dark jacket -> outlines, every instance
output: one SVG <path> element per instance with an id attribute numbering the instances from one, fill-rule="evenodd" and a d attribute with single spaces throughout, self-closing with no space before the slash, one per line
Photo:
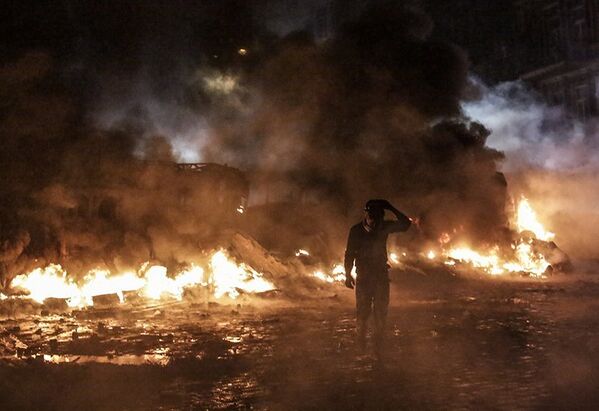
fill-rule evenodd
<path id="1" fill-rule="evenodd" d="M 350 230 L 346 249 L 344 267 L 353 267 L 354 261 L 358 275 L 375 275 L 379 273 L 387 271 L 387 253 L 386 244 L 389 234 L 393 233 L 406 231 L 410 227 L 411 223 L 409 218 L 399 213 L 398 219 L 394 221 L 388 220 L 383 221 L 376 229 L 370 232 L 365 229 L 363 221 L 355 225 Z"/>

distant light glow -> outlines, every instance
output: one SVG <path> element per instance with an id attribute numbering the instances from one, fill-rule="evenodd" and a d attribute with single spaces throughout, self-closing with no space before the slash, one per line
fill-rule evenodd
<path id="1" fill-rule="evenodd" d="M 295 255 L 299 257 L 300 256 L 310 256 L 310 254 L 307 250 L 303 249 L 298 249 L 295 253 Z"/>
<path id="2" fill-rule="evenodd" d="M 237 77 L 231 75 L 218 73 L 214 73 L 209 75 L 204 76 L 203 79 L 204 86 L 208 91 L 219 94 L 228 94 L 232 92 L 236 89 L 238 85 L 238 81 Z"/>

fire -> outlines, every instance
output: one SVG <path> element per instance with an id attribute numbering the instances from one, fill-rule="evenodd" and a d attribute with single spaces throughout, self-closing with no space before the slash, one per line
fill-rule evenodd
<path id="1" fill-rule="evenodd" d="M 528 231 L 533 232 L 538 239 L 545 241 L 550 241 L 555 237 L 554 233 L 545 230 L 542 224 L 538 220 L 535 212 L 526 198 L 522 196 L 518 206 L 516 224 L 519 232 Z"/>
<path id="2" fill-rule="evenodd" d="M 521 241 L 515 247 L 515 255 L 513 260 L 505 261 L 501 259 L 497 246 L 485 254 L 475 251 L 467 247 L 453 248 L 444 254 L 449 260 L 445 262 L 448 265 L 453 265 L 457 262 L 468 264 L 492 275 L 500 275 L 508 273 L 528 273 L 533 276 L 542 277 L 549 266 L 550 265 L 542 254 L 534 252 L 531 244 Z"/>
<path id="3" fill-rule="evenodd" d="M 15 289 L 21 289 L 28 293 L 28 297 L 40 303 L 50 298 L 65 299 L 70 307 L 80 307 L 93 306 L 93 296 L 116 294 L 122 304 L 125 292 L 135 292 L 148 299 L 156 300 L 167 297 L 181 300 L 185 289 L 190 287 L 199 286 L 211 287 L 215 298 L 227 297 L 236 298 L 242 291 L 250 293 L 261 292 L 274 289 L 274 285 L 263 278 L 262 274 L 243 264 L 236 264 L 222 249 L 211 254 L 208 271 L 196 264 L 170 277 L 166 267 L 144 263 L 137 273 L 129 272 L 113 275 L 108 270 L 91 270 L 79 283 L 70 278 L 60 265 L 52 264 L 15 277 L 10 286 Z M 1 294 L 0 299 L 9 298 Z"/>
<path id="4" fill-rule="evenodd" d="M 245 264 L 235 262 L 223 249 L 212 252 L 205 265 L 191 264 L 185 269 L 173 275 L 169 275 L 167 268 L 163 266 L 144 263 L 137 272 L 127 272 L 114 274 L 107 270 L 93 269 L 79 281 L 74 281 L 60 265 L 52 264 L 15 277 L 11 284 L 11 288 L 24 290 L 30 298 L 40 303 L 50 298 L 65 299 L 69 307 L 81 307 L 92 306 L 94 296 L 116 294 L 122 304 L 125 300 L 125 292 L 132 292 L 151 300 L 170 298 L 181 300 L 186 289 L 190 287 L 207 287 L 215 298 L 237 298 L 242 292 L 257 293 L 276 289 L 274 285 L 264 278 L 262 274 Z M 528 273 L 534 276 L 542 277 L 550 265 L 543 255 L 535 250 L 535 240 L 523 236 L 512 245 L 511 253 L 507 259 L 505 254 L 496 246 L 483 251 L 478 251 L 466 245 L 450 246 L 451 236 L 444 232 L 439 240 L 440 248 L 427 250 L 422 256 L 430 260 L 440 259 L 445 265 L 455 266 L 459 263 L 468 265 L 494 276 L 509 273 Z M 554 234 L 546 230 L 536 218 L 536 214 L 526 198 L 522 197 L 518 207 L 516 222 L 519 232 L 531 231 L 541 240 L 547 241 L 553 238 Z M 326 283 L 336 283 L 345 281 L 345 271 L 342 264 L 336 264 L 327 269 L 320 268 L 312 272 L 312 276 Z M 400 265 L 400 258 L 396 252 L 390 252 L 389 257 L 390 264 Z M 307 249 L 297 249 L 295 256 L 311 256 Z M 0 300 L 11 298 L 0 292 Z M 352 276 L 356 275 L 354 270 Z"/>
<path id="5" fill-rule="evenodd" d="M 346 277 L 344 268 L 342 264 L 335 264 L 329 271 L 325 271 L 321 269 L 315 271 L 311 274 L 316 278 L 327 283 L 344 282 Z M 354 279 L 356 278 L 355 266 L 351 274 Z"/>
<path id="6" fill-rule="evenodd" d="M 445 233 L 442 233 L 438 240 L 440 244 L 448 244 L 451 240 L 451 236 L 447 232 L 443 232 Z"/>
<path id="7" fill-rule="evenodd" d="M 210 262 L 210 266 L 212 274 L 208 282 L 214 286 L 214 294 L 217 299 L 227 294 L 230 298 L 235 298 L 240 294 L 238 290 L 241 290 L 252 293 L 269 291 L 274 289 L 273 284 L 264 279 L 262 275 L 243 263 L 237 264 L 228 258 L 224 251 L 220 250 L 212 255 Z"/>
<path id="8" fill-rule="evenodd" d="M 512 245 L 512 252 L 505 256 L 497 245 L 484 251 L 478 251 L 464 244 L 451 247 L 452 236 L 445 232 L 438 238 L 439 248 L 426 250 L 420 256 L 433 261 L 439 261 L 448 266 L 456 266 L 460 264 L 465 264 L 490 275 L 495 276 L 511 273 L 526 273 L 535 277 L 543 277 L 550 265 L 543 254 L 534 250 L 534 240 L 523 236 Z M 553 238 L 554 234 L 546 230 L 538 221 L 535 213 L 526 198 L 522 197 L 518 207 L 518 213 L 516 217 L 517 226 L 520 233 L 531 230 L 540 240 L 548 241 Z M 322 281 L 329 283 L 342 282 L 345 278 L 343 266 L 338 264 L 329 272 L 321 269 L 314 271 L 312 275 Z M 390 252 L 389 257 L 390 264 L 400 265 L 400 258 L 396 252 Z M 309 255 L 307 251 L 301 249 L 296 252 L 296 256 Z M 355 278 L 355 270 L 352 274 Z M 401 254 L 406 257 L 406 253 Z"/>
<path id="9" fill-rule="evenodd" d="M 181 301 L 184 288 L 195 285 L 203 284 L 204 271 L 199 267 L 193 266 L 189 271 L 185 271 L 179 274 L 174 278 L 167 277 L 167 267 L 159 266 L 151 266 L 145 274 L 146 283 L 143 287 L 142 294 L 147 297 L 155 300 L 159 299 L 164 295 L 171 296 Z"/>
<path id="10" fill-rule="evenodd" d="M 71 280 L 67 278 L 66 274 L 60 265 L 52 264 L 44 268 L 39 268 L 26 275 L 20 275 L 13 279 L 12 286 L 22 288 L 29 292 L 29 297 L 40 303 L 49 298 L 63 298 L 65 299 L 80 298 L 81 293 L 77 285 Z"/>
<path id="11" fill-rule="evenodd" d="M 465 262 L 477 268 L 480 268 L 493 275 L 504 274 L 496 249 L 492 250 L 487 256 L 468 248 L 464 247 L 462 248 L 451 249 L 446 255 L 451 259 L 456 261 Z"/>
<path id="12" fill-rule="evenodd" d="M 533 252 L 531 243 L 521 242 L 516 247 L 516 251 L 517 263 L 506 263 L 506 269 L 513 272 L 528 272 L 536 276 L 542 276 L 550 265 L 542 254 Z"/>
<path id="13" fill-rule="evenodd" d="M 327 274 L 320 270 L 318 270 L 313 273 L 313 276 L 322 281 L 326 282 L 331 283 L 335 282 L 335 279 L 331 276 Z"/>
<path id="14" fill-rule="evenodd" d="M 72 297 L 72 306 L 93 305 L 93 296 L 98 295 L 116 294 L 121 302 L 124 302 L 124 292 L 137 290 L 144 286 L 144 281 L 135 274 L 131 272 L 111 277 L 109 271 L 98 270 L 90 272 L 86 277 L 84 284 L 80 289 L 81 297 L 84 301 L 78 300 L 77 297 Z"/>
<path id="15" fill-rule="evenodd" d="M 537 277 L 542 277 L 550 265 L 543 255 L 534 251 L 533 246 L 533 240 L 522 238 L 512 245 L 515 254 L 510 261 L 503 261 L 499 254 L 499 248 L 495 247 L 483 254 L 465 246 L 451 249 L 443 254 L 448 258 L 447 265 L 453 265 L 457 262 L 465 263 L 482 270 L 492 275 L 499 275 L 507 273 L 518 273 L 525 272 Z M 546 230 L 537 219 L 536 214 L 525 197 L 522 197 L 517 209 L 516 224 L 519 232 L 532 231 L 539 240 L 548 241 L 554 238 L 554 234 Z"/>

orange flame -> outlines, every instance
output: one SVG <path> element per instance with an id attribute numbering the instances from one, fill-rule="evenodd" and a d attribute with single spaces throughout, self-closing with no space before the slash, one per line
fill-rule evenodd
<path id="1" fill-rule="evenodd" d="M 15 277 L 11 284 L 11 288 L 22 289 L 28 293 L 29 298 L 41 303 L 50 298 L 58 298 L 65 299 L 70 307 L 80 307 L 93 306 L 93 296 L 112 294 L 116 294 L 121 302 L 124 302 L 124 292 L 133 291 L 147 298 L 156 300 L 166 297 L 181 300 L 185 289 L 194 286 L 212 286 L 216 299 L 225 296 L 236 298 L 242 291 L 250 293 L 261 292 L 274 289 L 274 285 L 265 279 L 262 275 L 244 264 L 238 264 L 231 260 L 224 250 L 219 250 L 211 254 L 208 273 L 206 277 L 204 268 L 194 264 L 172 277 L 168 276 L 167 268 L 163 266 L 143 264 L 138 273 L 129 272 L 113 275 L 108 270 L 93 270 L 87 273 L 80 284 L 74 281 L 60 265 L 52 264 Z M 2 299 L 9 298 L 2 294 Z"/>
<path id="2" fill-rule="evenodd" d="M 555 234 L 546 230 L 538 220 L 536 213 L 531 206 L 528 200 L 523 195 L 518 205 L 516 223 L 519 232 L 529 231 L 533 232 L 538 239 L 545 241 L 551 241 L 555 236 Z"/>

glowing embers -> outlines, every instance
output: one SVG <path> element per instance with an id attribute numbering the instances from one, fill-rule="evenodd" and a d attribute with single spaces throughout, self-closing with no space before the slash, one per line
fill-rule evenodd
<path id="1" fill-rule="evenodd" d="M 324 282 L 329 283 L 341 283 L 345 281 L 346 277 L 344 268 L 342 264 L 335 264 L 329 269 L 317 269 L 312 272 L 312 276 Z M 351 274 L 354 279 L 356 278 L 356 271 L 354 266 Z"/>
<path id="2" fill-rule="evenodd" d="M 312 273 L 313 277 L 314 277 L 320 280 L 328 283 L 341 282 L 345 281 L 346 275 L 345 277 L 345 272 L 344 267 L 340 264 L 336 264 L 329 270 L 324 270 L 320 269 L 316 270 Z M 355 278 L 355 273 L 352 273 L 354 276 Z"/>
<path id="3" fill-rule="evenodd" d="M 305 264 L 307 262 L 311 266 L 316 266 L 316 269 L 310 268 L 308 272 L 314 277 L 321 281 L 328 283 L 342 282 L 345 281 L 345 272 L 344 267 L 340 264 L 335 264 L 325 269 L 322 264 L 316 263 L 311 254 L 306 248 L 300 248 L 295 251 L 295 256 L 302 260 Z"/>
<path id="4" fill-rule="evenodd" d="M 116 294 L 122 304 L 125 292 L 135 292 L 141 296 L 150 299 L 173 298 L 181 300 L 186 287 L 206 286 L 216 298 L 227 296 L 234 299 L 242 292 L 252 293 L 268 291 L 274 289 L 274 285 L 263 278 L 262 274 L 243 264 L 238 264 L 229 258 L 224 250 L 219 250 L 211 254 L 207 270 L 194 264 L 172 276 L 168 275 L 167 268 L 163 266 L 143 264 L 138 273 L 129 272 L 113 275 L 107 270 L 92 270 L 79 282 L 74 282 L 60 265 L 52 264 L 44 268 L 38 268 L 27 274 L 23 274 L 14 278 L 11 284 L 12 289 L 23 289 L 29 298 L 41 303 L 50 298 L 65 299 L 70 307 L 79 307 L 92 306 L 94 297 L 102 295 Z"/>

